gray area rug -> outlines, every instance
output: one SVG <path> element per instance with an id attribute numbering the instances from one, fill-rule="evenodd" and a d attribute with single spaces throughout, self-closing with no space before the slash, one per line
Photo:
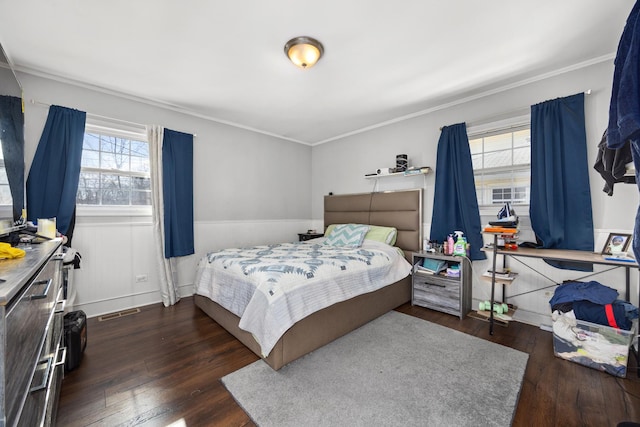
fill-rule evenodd
<path id="1" fill-rule="evenodd" d="M 527 354 L 404 314 L 392 311 L 337 340 L 275 371 L 260 360 L 224 377 L 222 381 L 237 401 L 259 426 L 385 426 L 408 425 L 433 426 L 510 426 L 515 411 L 528 358 Z"/>

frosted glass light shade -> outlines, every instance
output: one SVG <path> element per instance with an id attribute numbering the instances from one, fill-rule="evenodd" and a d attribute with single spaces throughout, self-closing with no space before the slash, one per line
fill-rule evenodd
<path id="1" fill-rule="evenodd" d="M 312 67 L 323 55 L 324 49 L 320 42 L 310 37 L 297 37 L 287 42 L 284 49 L 285 53 L 294 64 L 299 67 L 304 69 Z"/>

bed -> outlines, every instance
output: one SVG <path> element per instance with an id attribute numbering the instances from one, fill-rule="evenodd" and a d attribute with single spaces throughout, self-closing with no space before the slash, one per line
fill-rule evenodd
<path id="1" fill-rule="evenodd" d="M 277 340 L 272 339 L 267 346 L 268 352 L 263 352 L 264 338 L 240 328 L 242 318 L 233 312 L 234 308 L 228 309 L 206 296 L 209 292 L 202 291 L 202 281 L 212 279 L 201 271 L 204 264 L 216 257 L 222 258 L 220 253 L 212 253 L 203 258 L 199 264 L 195 300 L 197 306 L 261 358 L 275 370 L 300 357 L 338 338 L 410 300 L 410 276 L 406 275 L 372 291 L 354 296 L 313 312 L 294 322 Z M 422 189 L 398 191 L 324 196 L 324 228 L 337 224 L 366 224 L 384 227 L 393 227 L 397 230 L 395 246 L 401 249 L 406 260 L 411 260 L 411 252 L 420 250 L 422 243 Z M 311 240 L 297 245 L 308 249 L 314 245 L 320 249 L 322 243 Z M 289 246 L 271 245 L 267 252 L 271 253 L 274 248 L 288 250 Z M 361 253 L 368 253 L 370 246 L 363 246 Z"/>

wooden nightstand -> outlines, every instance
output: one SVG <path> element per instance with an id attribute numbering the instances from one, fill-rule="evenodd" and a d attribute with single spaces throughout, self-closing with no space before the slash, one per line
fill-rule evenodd
<path id="1" fill-rule="evenodd" d="M 471 311 L 471 295 L 472 291 L 471 284 L 471 264 L 468 258 L 425 252 L 413 252 L 413 261 L 414 269 L 412 277 L 412 305 L 417 305 L 455 315 L 462 319 Z M 421 265 L 425 259 L 445 262 L 445 266 L 459 268 L 460 273 L 459 277 L 451 277 L 441 274 L 431 274 L 414 266 Z"/>
<path id="2" fill-rule="evenodd" d="M 320 233 L 298 233 L 299 239 L 299 241 L 305 241 L 316 238 L 323 237 L 324 234 Z"/>

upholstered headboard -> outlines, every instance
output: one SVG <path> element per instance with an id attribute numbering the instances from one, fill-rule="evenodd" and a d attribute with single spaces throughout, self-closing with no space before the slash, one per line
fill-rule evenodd
<path id="1" fill-rule="evenodd" d="M 324 228 L 331 224 L 355 223 L 394 227 L 398 230 L 396 245 L 405 251 L 408 256 L 410 251 L 419 251 L 422 247 L 422 223 L 423 219 L 422 210 L 423 204 L 422 189 L 338 195 L 328 195 L 324 197 Z"/>

